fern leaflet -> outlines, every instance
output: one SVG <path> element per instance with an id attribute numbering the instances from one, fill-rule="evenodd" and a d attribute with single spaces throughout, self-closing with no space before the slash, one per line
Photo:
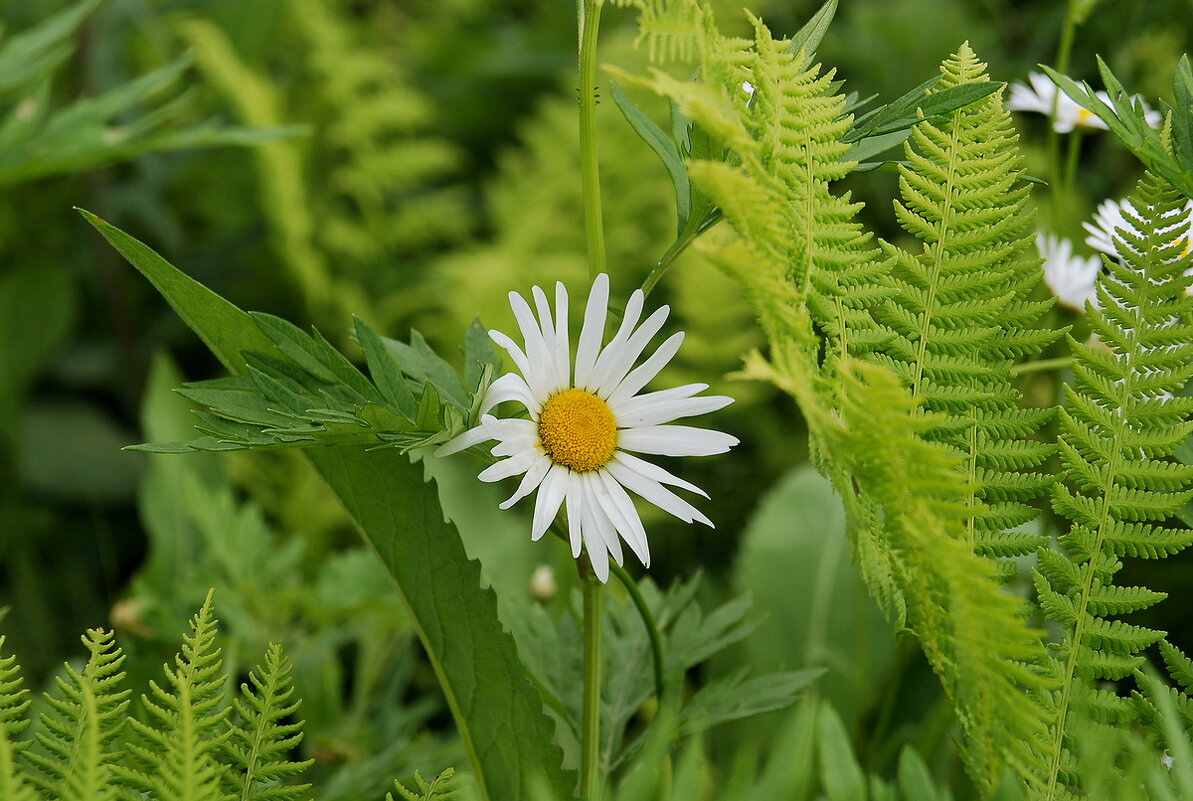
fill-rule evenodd
<path id="1" fill-rule="evenodd" d="M 448 767 L 429 782 L 425 780 L 416 769 L 415 774 L 415 782 L 418 789 L 417 794 L 395 780 L 394 784 L 400 798 L 406 801 L 443 801 L 456 797 L 459 790 L 455 785 L 454 774 L 454 768 Z M 393 795 L 387 792 L 386 801 L 394 801 Z"/>
<path id="2" fill-rule="evenodd" d="M 1063 797 L 1077 785 L 1069 750 L 1074 705 L 1092 706 L 1096 718 L 1110 723 L 1126 718 L 1131 712 L 1128 701 L 1093 690 L 1093 680 L 1123 676 L 1139 661 L 1137 654 L 1164 634 L 1108 617 L 1147 608 L 1163 596 L 1142 587 L 1117 587 L 1112 581 L 1126 555 L 1160 559 L 1193 543 L 1193 531 L 1164 525 L 1193 495 L 1193 469 L 1169 458 L 1192 430 L 1193 397 L 1176 397 L 1193 373 L 1193 299 L 1187 295 L 1189 258 L 1181 252 L 1186 198 L 1149 173 L 1140 183 L 1130 201 L 1139 214 L 1126 212 L 1127 227 L 1116 230 L 1117 260 L 1106 260 L 1110 273 L 1097 287 L 1099 303 L 1088 314 L 1097 342 L 1073 343 L 1075 384 L 1066 388 L 1067 406 L 1061 410 L 1059 446 L 1067 481 L 1053 488 L 1053 508 L 1073 524 L 1059 541 L 1064 553 L 1042 551 L 1036 581 L 1042 609 L 1066 626 L 1064 639 L 1053 648 L 1060 689 L 1050 700 L 1053 710 L 1046 798 Z"/>
<path id="3" fill-rule="evenodd" d="M 0 798 L 16 801 L 37 801 L 35 791 L 23 778 L 17 761 L 18 757 L 27 747 L 27 742 L 15 739 L 30 725 L 24 716 L 30 704 L 28 697 L 29 691 L 25 688 L 14 656 L 3 656 L 4 636 L 0 636 Z"/>

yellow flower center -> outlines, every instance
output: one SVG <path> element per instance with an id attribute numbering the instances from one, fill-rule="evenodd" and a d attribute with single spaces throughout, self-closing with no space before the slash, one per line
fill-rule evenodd
<path id="1" fill-rule="evenodd" d="M 1084 108 L 1079 108 L 1078 111 L 1076 125 L 1079 126 L 1083 126 L 1087 124 L 1090 119 L 1096 116 L 1092 111 Z"/>
<path id="2" fill-rule="evenodd" d="M 539 435 L 543 448 L 552 461 L 578 471 L 591 471 L 604 466 L 613 456 L 617 443 L 617 422 L 605 401 L 590 393 L 575 387 L 550 396 L 541 408 L 539 422 Z"/>

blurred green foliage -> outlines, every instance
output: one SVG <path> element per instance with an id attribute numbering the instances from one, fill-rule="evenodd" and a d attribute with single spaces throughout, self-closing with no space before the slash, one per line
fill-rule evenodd
<path id="1" fill-rule="evenodd" d="M 157 671 L 187 617 L 213 585 L 229 637 L 225 659 L 234 672 L 278 638 L 292 658 L 323 798 L 381 797 L 396 776 L 412 787 L 413 769 L 464 763 L 428 666 L 379 568 L 313 470 L 290 454 L 166 457 L 120 452 L 126 443 L 187 438 L 189 407 L 167 391 L 185 377 L 212 377 L 218 369 L 174 315 L 70 209 L 85 206 L 155 246 L 191 275 L 244 306 L 315 323 L 335 344 L 351 351 L 350 314 L 401 340 L 416 326 L 450 360 L 475 317 L 497 329 L 511 326 L 504 291 L 559 279 L 576 291 L 587 282 L 576 161 L 573 4 L 562 0 L 159 0 L 72 4 L 55 0 L 0 1 L 0 604 L 9 644 L 35 687 L 78 650 L 77 631 L 105 624 L 120 629 L 133 677 Z M 673 305 L 673 326 L 690 334 L 666 381 L 704 381 L 738 400 L 719 420 L 744 441 L 732 457 L 683 467 L 684 476 L 715 495 L 718 529 L 710 534 L 649 516 L 659 587 L 706 567 L 697 598 L 706 610 L 751 591 L 757 626 L 726 655 L 688 673 L 693 691 L 746 660 L 763 670 L 827 669 L 813 698 L 793 712 L 692 740 L 677 762 L 671 798 L 693 798 L 724 785 L 727 798 L 812 797 L 822 779 L 829 799 L 859 797 L 839 781 L 872 784 L 871 798 L 929 798 L 927 782 L 970 797 L 949 733 L 954 724 L 926 665 L 892 635 L 859 584 L 832 497 L 807 467 L 804 429 L 770 388 L 729 378 L 761 338 L 736 287 L 696 253 L 675 265 L 689 280 L 662 283 L 653 299 Z M 1053 63 L 1066 4 L 1001 0 L 849 0 L 818 51 L 853 91 L 890 100 L 932 75 L 943 58 L 968 38 L 999 80 L 1023 80 L 1036 63 Z M 444 505 L 510 616 L 537 606 L 558 621 L 570 614 L 571 560 L 528 541 L 519 511 L 491 517 L 497 494 L 458 465 L 438 465 Z M 673 201 L 666 173 L 608 100 L 598 108 L 609 261 L 617 296 L 637 285 L 670 241 Z M 1168 95 L 1174 66 L 1193 38 L 1188 0 L 1101 1 L 1078 29 L 1070 75 L 1096 81 L 1095 53 L 1127 84 L 1153 100 Z M 1134 184 L 1139 166 L 1110 136 L 1089 135 L 1080 144 L 1073 198 L 1035 194 L 1054 230 L 1075 236 L 1097 202 Z M 898 241 L 888 203 L 896 179 L 881 171 L 847 178 L 871 229 Z M 640 71 L 630 12 L 607 11 L 600 60 Z M 1174 594 L 1193 591 L 1188 555 L 1147 567 L 1147 585 Z M 751 5 L 777 31 L 793 32 L 820 3 L 771 1 Z M 1188 651 L 1193 627 L 1177 603 L 1151 609 L 1139 623 L 1165 629 Z M 1018 118 L 1029 173 L 1045 174 L 1046 120 Z M 773 737 L 807 763 L 763 759 Z M 725 25 L 744 25 L 732 0 L 716 3 Z M 540 565 L 553 572 L 554 589 L 532 589 Z M 818 752 L 805 732 L 813 720 L 826 734 Z M 626 797 L 657 797 L 645 778 Z M 883 795 L 871 773 L 902 792 Z"/>

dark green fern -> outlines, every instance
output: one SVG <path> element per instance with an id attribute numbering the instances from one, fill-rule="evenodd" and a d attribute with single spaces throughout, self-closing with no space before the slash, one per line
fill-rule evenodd
<path id="1" fill-rule="evenodd" d="M 116 788 L 112 779 L 120 753 L 116 742 L 125 722 L 129 691 L 118 688 L 125 676 L 120 667 L 126 658 L 115 644 L 112 632 L 93 628 L 81 639 L 91 655 L 81 673 L 67 664 L 65 677 L 56 677 L 57 690 L 46 695 L 47 711 L 39 715 L 44 731 L 38 731 L 36 739 L 39 747 L 27 751 L 28 761 L 39 769 L 42 775 L 33 777 L 33 782 L 46 798 L 76 801 L 105 801 L 115 797 Z"/>
<path id="2" fill-rule="evenodd" d="M 395 780 L 394 784 L 400 798 L 409 801 L 442 801 L 457 797 L 459 790 L 455 783 L 454 774 L 454 768 L 448 767 L 428 782 L 421 775 L 416 769 L 415 776 L 415 782 L 417 789 L 417 793 L 408 789 L 399 782 Z M 395 801 L 392 793 L 387 793 L 386 801 Z"/>
<path id="3" fill-rule="evenodd" d="M 958 452 L 968 484 L 964 496 L 971 513 L 965 529 L 970 547 L 983 556 L 1021 557 L 1041 547 L 1042 538 L 1015 529 L 1039 515 L 1027 502 L 1046 492 L 1053 478 L 1033 471 L 1055 451 L 1054 446 L 1029 439 L 1052 415 L 1051 409 L 1022 409 L 1010 372 L 1014 359 L 1037 352 L 1060 333 L 1033 327 L 1050 303 L 1028 300 L 1041 275 L 1034 249 L 1034 228 L 1026 207 L 1030 185 L 1018 180 L 1023 167 L 1010 117 L 1001 106 L 1001 91 L 939 121 L 926 121 L 915 127 L 905 149 L 907 164 L 899 168 L 901 199 L 893 204 L 901 226 L 923 243 L 918 254 L 882 242 L 897 291 L 875 314 L 894 335 L 874 357 L 902 378 L 924 411 L 944 415 L 926 435 Z M 941 66 L 942 79 L 935 90 L 988 81 L 984 66 L 966 43 Z"/>
<path id="4" fill-rule="evenodd" d="M 1116 238 L 1117 260 L 1107 260 L 1109 274 L 1098 286 L 1096 307 L 1089 310 L 1089 321 L 1096 339 L 1087 343 L 1073 342 L 1075 384 L 1066 388 L 1066 404 L 1060 413 L 1060 451 L 1067 480 L 1053 489 L 1053 508 L 1073 524 L 1059 542 L 1061 550 L 1041 550 L 1036 580 L 1040 606 L 1048 617 L 1064 625 L 1064 639 L 1053 648 L 1060 689 L 1049 698 L 1053 715 L 1045 798 L 1065 797 L 1078 783 L 1069 752 L 1073 709 L 1079 704 L 1091 718 L 1112 723 L 1130 718 L 1130 702 L 1097 687 L 1096 680 L 1128 677 L 1142 665 L 1141 651 L 1164 634 L 1119 620 L 1118 616 L 1149 607 L 1165 596 L 1144 587 L 1115 586 L 1114 578 L 1125 556 L 1154 559 L 1169 556 L 1193 543 L 1193 531 L 1169 521 L 1193 494 L 1193 468 L 1169 458 L 1192 430 L 1193 397 L 1176 396 L 1193 374 L 1193 299 L 1187 295 L 1189 259 L 1182 253 L 1187 221 L 1186 198 L 1149 173 L 1130 200 L 1139 213 L 1125 215 L 1132 230 L 1120 229 Z"/>

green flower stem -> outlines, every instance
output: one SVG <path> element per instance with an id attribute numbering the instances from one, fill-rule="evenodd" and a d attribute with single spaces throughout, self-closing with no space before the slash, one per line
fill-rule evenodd
<path id="1" fill-rule="evenodd" d="M 583 599 L 584 668 L 581 735 L 580 797 L 589 801 L 599 800 L 601 787 L 599 764 L 601 678 L 602 584 L 596 580 L 585 562 L 585 568 L 581 571 L 584 584 Z"/>
<path id="2" fill-rule="evenodd" d="M 582 185 L 586 238 L 591 278 L 606 270 L 605 244 L 604 240 L 598 163 L 596 147 L 595 110 L 597 102 L 596 71 L 596 56 L 601 0 L 578 0 L 579 33 L 579 124 Z"/>
<path id="3" fill-rule="evenodd" d="M 1053 358 L 1037 360 L 1018 364 L 1011 367 L 1010 371 L 1012 375 L 1021 375 L 1039 372 L 1049 371 L 1055 369 L 1061 369 L 1070 366 L 1073 361 L 1073 356 L 1066 356 Z"/>
<path id="4" fill-rule="evenodd" d="M 1073 176 L 1069 170 L 1062 170 L 1059 135 L 1053 126 L 1060 102 L 1061 90 L 1057 89 L 1050 113 L 1046 147 L 1048 156 L 1049 180 L 1057 186 L 1054 192 L 1054 208 L 1056 213 L 1052 224 L 1067 225 Z M 1060 36 L 1055 63 L 1057 72 L 1064 74 L 1068 73 L 1077 24 L 1078 0 L 1068 0 L 1065 17 Z M 1069 141 L 1068 162 L 1074 164 L 1080 143 L 1079 139 Z M 1069 135 L 1076 136 L 1076 130 Z"/>
<path id="5" fill-rule="evenodd" d="M 625 569 L 615 563 L 610 563 L 611 570 L 617 577 L 627 591 L 646 627 L 651 647 L 654 672 L 655 691 L 658 701 L 662 701 L 665 686 L 664 682 L 663 653 L 661 637 L 656 620 L 637 584 Z"/>

